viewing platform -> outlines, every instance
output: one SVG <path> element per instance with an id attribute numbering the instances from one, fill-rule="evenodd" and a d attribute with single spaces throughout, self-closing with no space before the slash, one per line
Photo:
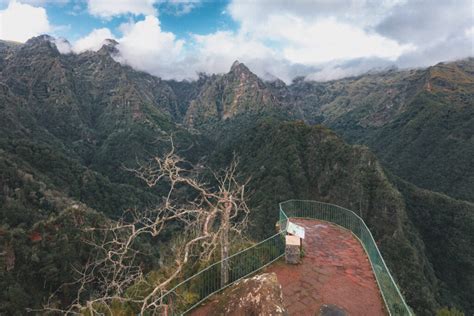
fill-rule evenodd
<path id="1" fill-rule="evenodd" d="M 275 272 L 282 287 L 284 304 L 290 315 L 318 315 L 325 305 L 331 305 L 337 307 L 348 315 L 387 315 L 379 289 L 369 261 L 360 242 L 347 230 L 330 223 L 316 220 L 300 219 L 291 219 L 291 221 L 305 228 L 306 235 L 303 241 L 304 255 L 300 264 L 290 265 L 280 260 L 267 267 L 264 272 Z"/>
<path id="2" fill-rule="evenodd" d="M 356 213 L 336 205 L 313 201 L 290 200 L 280 204 L 278 227 L 280 232 L 260 242 L 225 259 L 229 270 L 229 282 L 223 285 L 220 279 L 220 268 L 224 262 L 219 261 L 196 273 L 174 287 L 160 298 L 167 315 L 179 315 L 184 314 L 199 315 L 203 312 L 213 310 L 209 302 L 201 306 L 208 298 L 242 279 L 259 272 L 270 272 L 275 273 L 283 291 L 283 302 L 290 315 L 320 315 L 321 311 L 331 311 L 326 315 L 413 315 L 386 265 L 371 233 L 364 222 Z M 285 262 L 285 237 L 295 224 L 304 228 L 303 257 L 299 264 L 289 264 Z"/>

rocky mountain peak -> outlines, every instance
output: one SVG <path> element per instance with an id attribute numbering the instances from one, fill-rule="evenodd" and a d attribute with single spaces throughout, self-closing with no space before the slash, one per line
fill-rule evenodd
<path id="1" fill-rule="evenodd" d="M 112 39 L 106 39 L 104 42 L 103 46 L 101 48 L 98 52 L 103 54 L 105 53 L 110 55 L 114 55 L 118 54 L 118 50 L 117 47 L 119 43 L 116 40 Z"/>
<path id="2" fill-rule="evenodd" d="M 278 78 L 275 79 L 270 81 L 269 80 L 268 84 L 276 88 L 285 88 L 287 87 L 285 82 L 282 80 Z"/>
<path id="3" fill-rule="evenodd" d="M 252 73 L 245 64 L 240 62 L 237 59 L 232 65 L 230 71 L 230 73 Z"/>
<path id="4" fill-rule="evenodd" d="M 229 119 L 240 114 L 255 114 L 267 110 L 274 109 L 280 105 L 278 101 L 268 88 L 258 76 L 253 73 L 241 62 L 235 61 L 232 65 L 229 73 L 222 75 L 210 77 L 205 83 L 196 99 L 191 101 L 186 115 L 185 122 L 189 125 L 195 126 L 206 123 L 210 121 L 221 121 Z"/>
<path id="5" fill-rule="evenodd" d="M 238 67 L 240 64 L 241 63 L 237 60 L 235 60 L 231 66 L 231 67 L 230 71 L 234 70 L 234 68 Z"/>
<path id="6" fill-rule="evenodd" d="M 60 54 L 54 42 L 55 41 L 54 37 L 45 34 L 31 38 L 22 46 L 22 50 L 28 50 L 26 51 L 34 50 L 35 54 L 42 55 L 40 54 L 54 55 L 58 55 Z"/>
<path id="7" fill-rule="evenodd" d="M 48 43 L 54 41 L 54 37 L 51 36 L 46 34 L 44 34 L 28 39 L 25 45 L 34 45 L 42 43 Z"/>
<path id="8" fill-rule="evenodd" d="M 118 45 L 119 43 L 114 39 L 105 39 L 104 42 L 104 44 L 102 45 L 107 46 L 112 46 L 114 47 Z"/>

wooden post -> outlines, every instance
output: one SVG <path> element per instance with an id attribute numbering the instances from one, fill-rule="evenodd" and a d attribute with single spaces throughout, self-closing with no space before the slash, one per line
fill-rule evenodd
<path id="1" fill-rule="evenodd" d="M 300 255 L 301 239 L 295 236 L 291 235 L 287 235 L 285 238 L 285 258 L 287 263 L 292 264 L 296 264 L 300 263 Z"/>

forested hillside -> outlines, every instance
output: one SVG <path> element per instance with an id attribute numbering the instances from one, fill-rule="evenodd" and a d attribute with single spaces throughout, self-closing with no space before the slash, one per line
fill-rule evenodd
<path id="1" fill-rule="evenodd" d="M 228 161 L 234 152 L 241 157 L 242 173 L 251 177 L 252 195 L 250 201 L 255 211 L 253 215 L 254 232 L 264 228 L 265 236 L 270 234 L 277 219 L 276 204 L 287 199 L 313 199 L 337 204 L 355 211 L 364 219 L 373 233 L 389 267 L 394 273 L 403 290 L 408 302 L 419 314 L 428 315 L 441 306 L 461 306 L 466 310 L 472 310 L 473 281 L 468 276 L 474 273 L 474 253 L 471 246 L 474 241 L 474 204 L 456 200 L 426 190 L 422 190 L 401 180 L 388 176 L 375 157 L 366 146 L 348 146 L 333 132 L 321 126 L 310 127 L 302 122 L 284 123 L 269 119 L 242 133 L 217 152 L 217 157 L 222 161 Z M 454 266 L 463 268 L 458 271 Z"/>
<path id="2" fill-rule="evenodd" d="M 426 189 L 444 193 L 456 198 L 474 201 L 474 121 L 474 57 L 457 62 L 443 63 L 424 69 L 398 71 L 394 70 L 327 82 L 313 82 L 300 79 L 287 86 L 268 84 L 276 92 L 283 96 L 282 100 L 301 108 L 301 115 L 308 123 L 321 123 L 333 129 L 351 143 L 367 144 L 377 155 L 388 169 L 406 180 Z"/>
<path id="3" fill-rule="evenodd" d="M 76 54 L 60 54 L 50 36 L 40 36 L 21 44 L 0 41 L 0 261 L 0 313 L 24 315 L 26 308 L 38 308 L 64 283 L 75 280 L 74 269 L 85 263 L 91 250 L 84 242 L 83 229 L 116 219 L 127 209 L 144 210 L 160 201 L 163 194 L 160 187 L 148 188 L 127 170 L 167 150 L 166 137 L 173 136 L 177 152 L 192 164 L 217 170 L 227 166 L 235 154 L 239 159 L 239 178 L 249 180 L 250 226 L 246 234 L 256 241 L 274 233 L 278 202 L 289 199 L 312 199 L 330 202 L 355 210 L 367 222 L 409 304 L 419 315 L 431 315 L 442 306 L 454 306 L 472 314 L 474 261 L 474 204 L 459 199 L 474 200 L 474 166 L 473 59 L 416 70 L 389 71 L 323 83 L 306 81 L 301 78 L 286 86 L 282 81 L 263 82 L 243 64 L 236 62 L 227 74 L 201 75 L 197 81 L 166 81 L 120 64 L 114 58 L 116 42 L 108 41 L 99 51 Z M 142 262 L 148 272 L 161 269 L 162 242 L 143 240 L 143 246 L 152 255 Z M 73 296 L 75 286 L 65 286 L 54 295 L 57 304 L 67 304 Z"/>
<path id="4" fill-rule="evenodd" d="M 0 311 L 9 314 L 24 314 L 26 307 L 39 307 L 62 283 L 71 282 L 78 276 L 73 273 L 74 267 L 79 268 L 87 259 L 90 251 L 82 241 L 80 228 L 89 225 L 97 225 L 108 218 L 117 218 L 128 208 L 143 209 L 157 202 L 160 192 L 152 192 L 124 168 L 135 168 L 138 163 L 160 153 L 163 145 L 159 138 L 173 133 L 180 148 L 186 146 L 188 156 L 205 148 L 192 145 L 200 140 L 173 122 L 179 116 L 176 98 L 170 87 L 159 79 L 120 65 L 109 56 L 115 43 L 111 42 L 98 52 L 75 55 L 61 55 L 47 36 L 32 39 L 23 45 L 6 45 L 0 51 L 0 88 L 0 106 L 2 114 L 0 118 L 0 237 L 2 268 L 0 299 Z M 66 301 L 73 295 L 66 290 L 57 297 Z"/>
<path id="5" fill-rule="evenodd" d="M 474 204 L 468 202 L 453 199 L 445 195 L 418 188 L 400 179 L 394 179 L 395 184 L 404 197 L 408 216 L 415 226 L 425 245 L 425 250 L 428 260 L 432 263 L 436 276 L 439 280 L 438 287 L 441 305 L 450 306 L 463 306 L 466 311 L 473 311 L 474 257 L 473 251 L 474 237 Z"/>

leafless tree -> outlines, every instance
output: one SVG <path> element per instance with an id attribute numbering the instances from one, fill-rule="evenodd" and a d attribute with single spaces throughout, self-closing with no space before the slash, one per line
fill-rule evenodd
<path id="1" fill-rule="evenodd" d="M 230 235 L 240 235 L 247 224 L 248 208 L 245 201 L 245 184 L 237 182 L 237 171 L 238 161 L 234 158 L 229 167 L 221 173 L 212 173 L 214 180 L 212 185 L 200 180 L 199 171 L 177 154 L 172 138 L 169 138 L 170 149 L 163 157 L 155 157 L 151 162 L 129 170 L 151 187 L 166 188 L 162 201 L 157 207 L 146 211 L 129 211 L 120 220 L 112 222 L 105 227 L 91 228 L 87 230 L 96 237 L 88 241 L 95 250 L 95 256 L 90 258 L 86 265 L 78 272 L 80 276 L 77 282 L 79 290 L 72 304 L 66 309 L 55 308 L 52 303 L 47 305 L 46 310 L 70 314 L 87 312 L 92 315 L 101 314 L 112 314 L 112 303 L 130 303 L 140 307 L 140 314 L 160 312 L 164 304 L 159 299 L 180 275 L 187 264 L 196 259 L 208 261 L 219 252 L 222 259 L 229 257 Z M 173 222 L 183 223 L 183 230 L 179 237 L 179 242 L 174 242 L 170 251 L 173 255 L 174 268 L 169 269 L 163 278 L 150 284 L 140 263 L 139 239 L 146 236 L 157 237 L 166 229 L 167 225 Z M 147 284 L 151 290 L 139 298 L 133 298 L 125 293 L 133 284 Z M 221 282 L 225 285 L 229 280 L 229 268 L 225 259 L 221 271 Z M 184 200 L 182 196 L 184 192 L 193 198 Z M 97 242 L 97 236 L 101 236 L 101 240 Z"/>

